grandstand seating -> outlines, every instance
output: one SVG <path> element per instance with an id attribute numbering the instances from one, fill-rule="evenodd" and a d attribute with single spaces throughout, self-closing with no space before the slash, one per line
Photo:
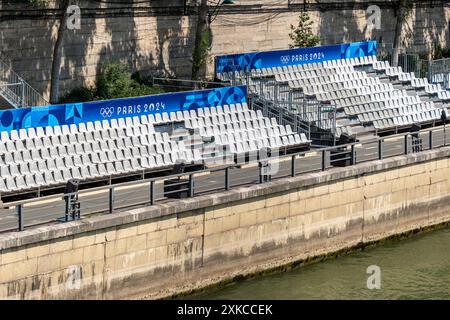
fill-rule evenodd
<path id="1" fill-rule="evenodd" d="M 306 122 L 321 129 L 331 131 L 334 127 L 329 120 L 326 113 L 331 107 L 336 110 L 335 138 L 338 139 L 344 133 L 355 138 L 359 138 L 406 129 L 414 124 L 433 125 L 440 122 L 443 113 L 450 119 L 449 103 L 450 94 L 438 85 L 428 83 L 427 79 L 417 79 L 413 73 L 404 73 L 401 67 L 391 67 L 387 61 L 378 61 L 374 55 L 370 57 L 344 59 L 298 65 L 253 70 L 249 79 L 249 90 L 283 107 L 291 104 L 290 111 L 297 112 Z M 227 81 L 232 80 L 242 83 L 247 83 L 247 77 L 241 72 L 232 72 L 217 75 L 222 80 Z M 302 111 L 295 109 L 295 105 L 301 105 Z M 324 119 L 329 121 L 320 121 Z"/>
<path id="2" fill-rule="evenodd" d="M 0 141 L 0 193 L 18 193 L 37 188 L 47 188 L 63 184 L 74 177 L 86 181 L 170 167 L 177 162 L 211 164 L 216 159 L 224 157 L 236 161 L 238 155 L 256 151 L 264 147 L 289 149 L 301 146 L 309 146 L 310 141 L 305 136 L 294 133 L 290 127 L 278 125 L 275 119 L 264 118 L 261 112 L 249 110 L 246 103 L 193 110 L 115 119 L 60 126 L 31 128 L 1 132 Z"/>

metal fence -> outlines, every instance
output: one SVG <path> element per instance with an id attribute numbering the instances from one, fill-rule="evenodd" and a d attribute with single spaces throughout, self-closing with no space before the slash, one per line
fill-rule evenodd
<path id="1" fill-rule="evenodd" d="M 429 62 L 429 66 L 428 70 L 429 74 L 428 78 L 431 83 L 440 84 L 446 89 L 450 89 L 450 58 L 446 58 L 444 59 L 440 59 Z"/>
<path id="2" fill-rule="evenodd" d="M 250 100 L 255 107 L 263 111 L 264 116 L 276 118 L 280 124 L 286 125 L 289 124 L 299 133 L 304 133 L 318 145 L 335 145 L 336 121 L 336 109 L 334 105 L 321 102 L 312 96 L 306 96 L 302 90 L 291 89 L 288 83 L 280 82 L 273 78 L 268 78 L 263 76 L 260 71 L 254 70 L 251 77 L 249 73 L 244 73 L 243 76 L 234 78 L 235 82 L 247 85 L 251 98 Z M 311 135 L 313 125 L 315 134 Z"/>
<path id="3" fill-rule="evenodd" d="M 450 89 L 450 58 L 439 59 L 430 61 L 420 58 L 420 55 L 415 53 L 406 53 L 404 52 L 399 54 L 399 59 L 398 63 L 404 72 L 414 73 L 417 78 L 427 78 L 430 83 L 437 84 L 441 84 L 446 90 Z M 391 66 L 393 59 L 392 50 L 393 52 L 392 45 L 386 44 L 378 46 L 377 59 L 381 61 L 388 61 Z"/>
<path id="4" fill-rule="evenodd" d="M 265 117 L 277 119 L 277 122 L 282 125 L 290 125 L 294 132 L 300 133 L 304 133 L 311 140 L 311 129 L 307 122 L 305 122 L 304 117 L 306 113 L 304 106 L 302 105 L 293 104 L 292 102 L 283 102 L 271 101 L 263 98 L 258 95 L 251 95 L 249 99 L 250 107 L 255 110 L 261 110 L 261 111 Z"/>
<path id="5" fill-rule="evenodd" d="M 219 82 L 205 81 L 184 79 L 168 78 L 156 77 L 152 77 L 152 85 L 160 87 L 163 90 L 169 92 L 179 92 L 184 91 L 199 90 L 229 86 L 229 83 Z"/>
<path id="6" fill-rule="evenodd" d="M 193 197 L 218 191 L 229 190 L 236 187 L 252 185 L 286 177 L 294 177 L 309 172 L 323 171 L 335 166 L 345 166 L 442 147 L 450 144 L 450 137 L 444 126 L 413 134 L 408 133 L 375 139 L 371 141 L 361 142 L 302 152 L 271 158 L 269 162 L 271 167 L 276 169 L 268 175 L 264 173 L 262 164 L 266 161 L 260 158 L 242 165 L 231 165 L 198 171 L 112 185 L 85 190 L 72 194 L 45 197 L 8 203 L 0 205 L 0 231 L 23 230 L 28 227 L 39 225 L 59 220 L 68 221 L 72 219 L 65 208 L 64 197 L 75 195 L 80 199 L 82 217 L 94 214 L 109 214 L 123 210 L 148 205 L 154 205 L 174 195 L 188 197 Z"/>
<path id="7" fill-rule="evenodd" d="M 12 69 L 9 65 L 0 60 L 0 95 L 12 105 L 16 108 L 23 107 L 27 107 L 47 105 L 50 104 L 42 96 L 27 83 L 16 73 Z"/>

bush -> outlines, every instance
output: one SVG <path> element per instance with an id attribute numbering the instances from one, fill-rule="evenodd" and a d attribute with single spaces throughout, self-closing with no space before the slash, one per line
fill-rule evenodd
<path id="1" fill-rule="evenodd" d="M 438 44 L 435 48 L 434 56 L 433 58 L 434 60 L 446 58 L 450 58 L 450 49 L 449 47 L 445 48 L 443 48 L 439 45 Z"/>
<path id="2" fill-rule="evenodd" d="M 291 32 L 289 36 L 293 42 L 292 47 L 296 47 L 300 48 L 307 47 L 313 47 L 319 45 L 320 41 L 320 37 L 313 34 L 312 29 L 313 21 L 311 21 L 309 16 L 307 12 L 302 12 L 299 16 L 299 22 L 296 28 L 291 24 Z"/>
<path id="3" fill-rule="evenodd" d="M 142 96 L 146 95 L 155 94 L 163 92 L 158 86 L 152 86 L 144 83 L 139 76 L 134 76 L 132 77 L 126 65 L 119 62 L 109 62 L 103 65 L 97 77 L 96 82 L 94 87 L 87 88 L 85 87 L 75 88 L 61 98 L 61 102 L 65 103 L 82 102 L 96 100 L 103 100 L 119 98 Z"/>
<path id="4" fill-rule="evenodd" d="M 90 101 L 94 100 L 94 91 L 92 88 L 80 87 L 72 90 L 71 91 L 60 98 L 60 101 L 64 103 L 74 103 L 81 102 Z"/>

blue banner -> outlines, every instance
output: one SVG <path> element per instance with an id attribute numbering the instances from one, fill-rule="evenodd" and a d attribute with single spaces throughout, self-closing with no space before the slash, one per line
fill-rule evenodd
<path id="1" fill-rule="evenodd" d="M 220 56 L 216 57 L 216 66 L 215 70 L 216 74 L 233 71 L 252 70 L 266 68 L 278 67 L 303 64 L 333 60 L 338 59 L 371 56 L 376 55 L 377 41 L 369 41 L 367 42 L 359 42 L 344 44 L 315 47 L 302 48 L 298 48 L 283 50 L 237 54 Z"/>
<path id="2" fill-rule="evenodd" d="M 23 128 L 53 126 L 74 124 L 112 119 L 122 118 L 167 112 L 167 113 L 186 110 L 194 110 L 200 108 L 229 104 L 233 104 L 246 102 L 247 90 L 246 86 L 239 86 L 235 87 L 225 87 L 213 89 L 196 91 L 172 93 L 138 97 L 88 102 L 82 103 L 56 105 L 37 107 L 4 110 L 0 111 L 0 131 L 5 131 L 18 130 Z"/>

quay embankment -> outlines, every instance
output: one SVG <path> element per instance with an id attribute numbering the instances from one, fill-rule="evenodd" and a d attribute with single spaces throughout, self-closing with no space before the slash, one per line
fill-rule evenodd
<path id="1" fill-rule="evenodd" d="M 415 230 L 450 222 L 450 147 L 438 149 L 401 156 L 277 180 L 269 183 L 238 188 L 228 191 L 169 202 L 113 214 L 86 218 L 82 220 L 27 229 L 23 232 L 0 233 L 0 299 L 85 299 L 160 298 L 194 290 L 292 263 L 342 251 Z"/>

